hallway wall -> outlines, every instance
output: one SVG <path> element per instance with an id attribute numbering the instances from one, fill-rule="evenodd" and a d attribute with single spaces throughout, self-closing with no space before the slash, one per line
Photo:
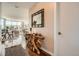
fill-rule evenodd
<path id="1" fill-rule="evenodd" d="M 43 48 L 44 48 L 48 51 L 53 53 L 54 45 L 54 41 L 53 43 L 54 37 L 54 3 L 48 3 L 44 2 L 46 3 L 38 3 L 31 8 L 30 11 L 30 17 L 31 15 L 32 14 L 38 11 L 39 11 L 39 10 L 44 8 L 45 13 L 44 14 L 44 25 L 46 25 L 42 28 L 33 28 L 33 29 L 35 32 L 43 34 L 45 37 L 45 42 Z"/>

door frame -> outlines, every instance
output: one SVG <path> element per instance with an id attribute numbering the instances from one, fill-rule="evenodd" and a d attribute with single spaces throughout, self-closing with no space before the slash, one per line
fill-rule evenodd
<path id="1" fill-rule="evenodd" d="M 59 19 L 60 15 L 59 17 L 60 11 L 60 2 L 56 2 L 54 8 L 55 6 L 54 11 L 54 56 L 55 56 L 59 55 L 59 45 L 58 47 L 59 37 L 58 32 L 60 32 L 59 27 L 60 27 L 59 22 L 60 24 L 60 17 Z"/>

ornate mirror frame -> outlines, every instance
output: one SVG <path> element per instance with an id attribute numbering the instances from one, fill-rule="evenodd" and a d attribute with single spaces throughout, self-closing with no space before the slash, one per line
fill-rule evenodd
<path id="1" fill-rule="evenodd" d="M 44 27 L 44 9 L 42 9 L 36 12 L 31 15 L 31 26 L 35 28 L 39 28 Z"/>

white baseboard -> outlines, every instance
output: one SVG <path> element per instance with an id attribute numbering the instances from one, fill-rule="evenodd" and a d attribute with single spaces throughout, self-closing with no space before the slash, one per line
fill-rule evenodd
<path id="1" fill-rule="evenodd" d="M 53 56 L 55 55 L 44 48 L 42 47 L 41 49 L 48 53 L 52 56 Z"/>

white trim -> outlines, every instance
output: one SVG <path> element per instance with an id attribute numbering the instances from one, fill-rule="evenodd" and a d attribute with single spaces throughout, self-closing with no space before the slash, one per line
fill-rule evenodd
<path id="1" fill-rule="evenodd" d="M 60 19 L 59 21 L 60 18 L 59 17 L 60 11 L 59 13 L 60 9 L 60 2 L 56 2 L 54 6 L 54 56 L 57 56 L 59 51 L 58 52 L 59 48 L 58 44 L 59 46 L 58 41 L 59 41 L 58 38 L 59 37 L 58 32 L 60 31 L 59 28 L 60 27 L 59 23 Z"/>
<path id="2" fill-rule="evenodd" d="M 56 4 L 55 2 L 54 9 L 54 55 L 56 55 Z"/>

